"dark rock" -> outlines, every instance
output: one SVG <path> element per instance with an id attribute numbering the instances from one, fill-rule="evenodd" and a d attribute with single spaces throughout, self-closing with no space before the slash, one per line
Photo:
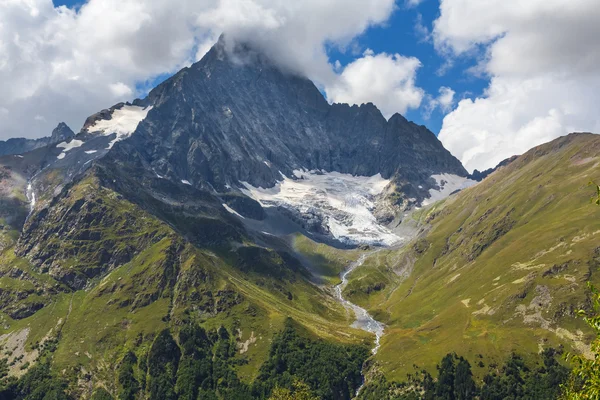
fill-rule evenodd
<path id="1" fill-rule="evenodd" d="M 7 155 L 17 155 L 32 151 L 33 150 L 47 146 L 54 145 L 64 141 L 74 136 L 74 132 L 62 121 L 52 132 L 51 136 L 37 139 L 13 138 L 6 141 L 0 141 L 0 156 Z"/>
<path id="2" fill-rule="evenodd" d="M 388 121 L 372 103 L 355 106 L 344 104 L 329 105 L 317 87 L 308 79 L 283 72 L 265 56 L 252 50 L 249 46 L 238 45 L 232 53 L 227 51 L 223 38 L 201 61 L 181 71 L 151 91 L 147 99 L 139 100 L 136 104 L 152 104 L 153 108 L 131 138 L 117 144 L 107 157 L 107 162 L 120 163 L 136 159 L 148 169 L 175 182 L 185 180 L 193 183 L 195 187 L 226 193 L 244 181 L 258 187 L 272 187 L 284 175 L 291 177 L 296 169 L 322 170 L 369 176 L 381 173 L 384 178 L 392 179 L 413 197 L 423 198 L 428 191 L 416 189 L 419 185 L 430 186 L 427 182 L 433 173 L 450 173 L 462 176 L 468 175 L 460 162 L 450 154 L 432 132 L 396 114 Z"/>
<path id="3" fill-rule="evenodd" d="M 494 172 L 500 168 L 508 165 L 518 158 L 519 156 L 515 155 L 500 162 L 496 167 L 492 168 L 482 171 L 475 169 L 472 174 L 468 175 L 468 178 L 477 181 L 481 181 Z"/>
<path id="4" fill-rule="evenodd" d="M 228 194 L 221 195 L 221 197 L 225 203 L 235 211 L 244 217 L 253 219 L 258 220 L 262 220 L 266 218 L 266 214 L 260 203 L 246 196 L 243 196 L 238 193 L 234 193 Z"/>

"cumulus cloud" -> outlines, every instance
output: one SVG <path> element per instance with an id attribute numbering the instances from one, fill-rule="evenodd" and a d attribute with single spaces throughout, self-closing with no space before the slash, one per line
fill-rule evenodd
<path id="1" fill-rule="evenodd" d="M 443 86 L 438 89 L 439 93 L 437 97 L 427 96 L 428 100 L 423 112 L 425 119 L 429 119 L 432 113 L 437 109 L 445 113 L 449 112 L 452 108 L 454 104 L 454 97 L 456 93 L 454 90 L 448 87 Z"/>
<path id="2" fill-rule="evenodd" d="M 433 38 L 436 48 L 450 58 L 473 56 L 480 60 L 473 70 L 490 77 L 489 87 L 480 98 L 461 100 L 456 109 L 445 117 L 439 138 L 470 170 L 487 168 L 512 155 L 522 153 L 532 147 L 573 131 L 600 131 L 600 115 L 593 109 L 600 101 L 600 47 L 596 44 L 600 33 L 600 10 L 597 0 L 530 0 L 526 2 L 515 0 L 495 0 L 483 2 L 474 0 L 442 0 L 440 7 L 441 14 L 434 24 Z"/>
<path id="3" fill-rule="evenodd" d="M 160 74 L 171 73 L 197 60 L 204 55 L 223 31 L 233 38 L 250 39 L 285 67 L 309 77 L 324 87 L 333 85 L 339 78 L 327 58 L 328 47 L 352 48 L 354 39 L 371 26 L 385 23 L 395 8 L 395 0 L 334 0 L 330 1 L 314 0 L 291 1 L 271 0 L 179 0 L 175 8 L 171 0 L 90 0 L 76 10 L 61 7 L 55 8 L 50 0 L 0 0 L 0 86 L 4 89 L 0 101 L 0 118 L 0 139 L 15 136 L 35 137 L 48 134 L 58 122 L 64 120 L 77 131 L 87 116 L 120 101 L 131 100 L 140 82 L 145 82 Z"/>
<path id="4" fill-rule="evenodd" d="M 362 57 L 347 65 L 343 70 L 339 79 L 333 84 L 326 88 L 328 98 L 335 102 L 354 104 L 360 104 L 373 101 L 381 110 L 384 115 L 388 118 L 396 112 L 404 113 L 409 108 L 418 108 L 424 96 L 424 91 L 415 85 L 416 73 L 421 64 L 417 58 L 411 57 L 404 57 L 398 54 L 389 55 L 385 53 L 375 54 L 370 50 L 366 50 Z"/>

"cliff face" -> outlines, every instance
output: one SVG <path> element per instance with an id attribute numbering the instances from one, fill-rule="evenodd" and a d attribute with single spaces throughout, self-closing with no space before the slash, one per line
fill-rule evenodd
<path id="1" fill-rule="evenodd" d="M 121 146 L 114 156 L 123 159 L 135 152 L 159 175 L 178 180 L 186 180 L 197 186 L 211 187 L 220 192 L 239 185 L 240 181 L 248 182 L 254 186 L 271 187 L 284 175 L 291 176 L 296 169 L 335 171 L 357 175 L 370 176 L 381 173 L 384 178 L 412 186 L 416 198 L 426 196 L 429 176 L 446 172 L 466 177 L 466 172 L 459 161 L 446 150 L 432 132 L 407 120 L 397 113 L 388 122 L 374 105 L 351 106 L 344 104 L 330 105 L 311 81 L 282 72 L 264 56 L 245 46 L 238 46 L 232 51 L 226 51 L 222 39 L 201 61 L 182 71 L 153 90 L 147 98 L 137 104 L 155 106 L 129 141 Z"/>

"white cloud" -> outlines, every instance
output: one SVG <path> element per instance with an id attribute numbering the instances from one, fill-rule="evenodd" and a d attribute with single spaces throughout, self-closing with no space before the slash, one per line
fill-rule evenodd
<path id="1" fill-rule="evenodd" d="M 133 95 L 133 90 L 127 85 L 121 82 L 119 82 L 115 83 L 109 84 L 109 87 L 112 93 L 117 97 L 124 97 Z"/>
<path id="2" fill-rule="evenodd" d="M 354 48 L 353 40 L 370 26 L 385 23 L 395 8 L 395 0 L 333 0 L 329 1 L 315 0 L 287 1 L 277 0 L 180 0 L 175 7 L 171 0 L 90 0 L 76 11 L 63 7 L 54 8 L 51 0 L 0 0 L 0 85 L 4 94 L 0 97 L 0 108 L 9 109 L 10 113 L 0 113 L 0 140 L 12 136 L 46 136 L 58 122 L 64 120 L 77 131 L 87 116 L 120 101 L 130 100 L 138 84 L 161 74 L 174 72 L 202 57 L 223 31 L 230 37 L 251 40 L 261 47 L 284 66 L 308 76 L 323 86 L 332 85 L 338 78 L 327 57 L 326 47 Z M 32 126 L 27 124 L 36 115 L 45 115 L 47 122 Z"/>
<path id="3" fill-rule="evenodd" d="M 437 99 L 437 102 L 440 108 L 445 112 L 449 111 L 454 103 L 454 99 L 455 91 L 448 87 L 441 87 L 439 90 L 439 95 Z"/>
<path id="4" fill-rule="evenodd" d="M 448 87 L 443 86 L 438 89 L 439 93 L 437 97 L 427 96 L 428 98 L 426 106 L 424 108 L 423 112 L 425 119 L 429 119 L 433 111 L 439 108 L 443 113 L 449 112 L 452 108 L 455 102 L 454 97 L 456 92 L 452 89 Z"/>
<path id="5" fill-rule="evenodd" d="M 404 57 L 398 54 L 390 55 L 382 53 L 376 55 L 370 50 L 366 50 L 362 57 L 347 65 L 343 70 L 339 79 L 330 86 L 326 87 L 327 96 L 331 101 L 352 104 L 358 104 L 373 102 L 378 106 L 384 115 L 388 118 L 396 112 L 404 113 L 409 108 L 418 108 L 424 96 L 423 90 L 415 86 L 415 79 L 417 70 L 421 65 L 420 61 L 413 57 Z"/>
<path id="6" fill-rule="evenodd" d="M 429 42 L 431 39 L 431 33 L 429 29 L 424 23 L 423 19 L 422 14 L 418 13 L 417 16 L 415 23 L 414 28 L 415 33 L 421 42 Z"/>
<path id="7" fill-rule="evenodd" d="M 437 49 L 452 58 L 476 55 L 479 49 L 484 48 L 484 55 L 474 70 L 491 77 L 488 88 L 482 96 L 473 100 L 463 99 L 454 111 L 446 116 L 439 138 L 470 170 L 490 167 L 509 156 L 522 153 L 532 147 L 573 131 L 600 131 L 600 116 L 594 108 L 600 101 L 600 47 L 596 44 L 600 33 L 600 10 L 597 0 L 539 0 L 519 1 L 493 0 L 484 2 L 475 0 L 442 0 L 440 8 L 441 15 L 434 25 L 433 37 Z"/>
<path id="8" fill-rule="evenodd" d="M 415 7 L 417 6 L 425 0 L 406 0 L 406 5 L 409 7 Z"/>

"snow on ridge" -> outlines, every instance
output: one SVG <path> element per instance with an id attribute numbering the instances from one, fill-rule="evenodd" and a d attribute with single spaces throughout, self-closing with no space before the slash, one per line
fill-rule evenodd
<path id="1" fill-rule="evenodd" d="M 237 216 L 238 217 L 242 219 L 245 219 L 245 217 L 244 217 L 227 205 L 228 204 L 223 203 L 222 205 L 226 210 L 227 211 L 232 214 Z"/>
<path id="2" fill-rule="evenodd" d="M 65 149 L 56 157 L 60 160 L 65 158 L 66 154 L 66 153 L 75 148 L 81 147 L 84 143 L 83 141 L 75 139 L 74 139 L 69 142 L 62 142 L 56 145 L 56 148 L 61 148 Z"/>
<path id="3" fill-rule="evenodd" d="M 402 240 L 387 228 L 379 224 L 373 214 L 376 203 L 375 197 L 381 193 L 390 182 L 378 174 L 371 177 L 357 176 L 335 172 L 293 170 L 295 179 L 285 177 L 272 188 L 267 189 L 254 187 L 245 181 L 241 183 L 245 186 L 242 190 L 245 194 L 258 201 L 264 206 L 284 207 L 303 216 L 314 216 L 334 237 L 342 242 L 353 245 L 362 244 L 391 245 Z"/>
<path id="4" fill-rule="evenodd" d="M 443 173 L 445 174 L 432 175 L 431 178 L 435 179 L 441 190 L 429 189 L 430 198 L 423 200 L 422 205 L 426 206 L 438 201 L 445 199 L 458 190 L 463 190 L 477 184 L 478 182 L 464 177 L 456 176 L 458 175 Z"/>
<path id="5" fill-rule="evenodd" d="M 109 120 L 97 120 L 94 125 L 87 128 L 88 132 L 102 132 L 103 135 L 107 135 L 116 134 L 116 138 L 109 143 L 107 149 L 111 149 L 115 143 L 128 137 L 136 130 L 139 123 L 145 119 L 148 113 L 153 107 L 151 106 L 145 108 L 138 106 L 126 105 L 121 108 L 113 111 Z"/>
<path id="6" fill-rule="evenodd" d="M 191 183 L 187 180 L 181 180 L 181 183 L 188 185 L 192 186 L 191 185 Z"/>

